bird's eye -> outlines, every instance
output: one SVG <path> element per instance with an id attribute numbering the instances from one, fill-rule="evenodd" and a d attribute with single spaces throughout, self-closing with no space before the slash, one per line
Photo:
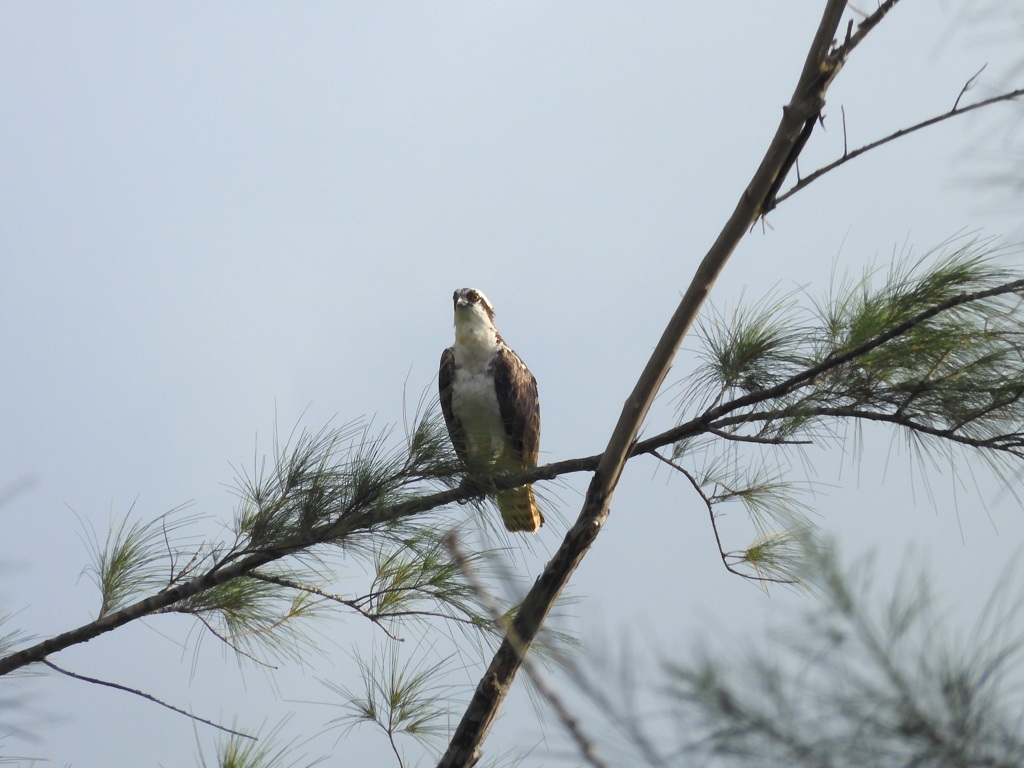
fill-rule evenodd
<path id="1" fill-rule="evenodd" d="M 480 301 L 480 296 L 478 292 L 474 290 L 474 291 L 469 292 L 468 297 L 471 302 L 476 303 Z"/>

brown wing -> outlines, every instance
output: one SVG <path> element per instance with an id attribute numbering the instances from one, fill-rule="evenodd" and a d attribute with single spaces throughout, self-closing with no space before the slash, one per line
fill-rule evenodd
<path id="1" fill-rule="evenodd" d="M 440 404 L 451 441 L 458 455 L 465 463 L 468 459 L 468 453 L 466 437 L 461 423 L 455 415 L 452 403 L 452 390 L 455 374 L 455 356 L 453 347 L 449 347 L 443 351 L 441 358 L 438 379 Z"/>
<path id="2" fill-rule="evenodd" d="M 539 396 L 536 380 L 520 357 L 507 346 L 502 346 L 495 357 L 494 370 L 496 392 L 502 418 L 505 424 L 511 448 L 523 469 L 536 468 L 539 456 L 540 422 Z"/>

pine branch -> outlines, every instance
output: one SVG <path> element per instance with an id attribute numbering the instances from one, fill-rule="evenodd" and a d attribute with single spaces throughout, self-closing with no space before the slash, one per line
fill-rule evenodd
<path id="1" fill-rule="evenodd" d="M 702 414 L 674 428 L 637 443 L 633 450 L 633 454 L 649 451 L 705 432 L 712 425 L 720 429 L 733 423 L 740 423 L 745 418 L 741 416 L 734 421 L 725 421 L 724 416 L 765 402 L 778 401 L 834 371 L 850 364 L 884 345 L 945 312 L 986 299 L 1024 291 L 1024 278 L 990 288 L 956 295 L 927 308 L 850 349 L 829 355 L 819 363 L 803 369 L 781 382 L 770 387 L 749 393 L 707 410 Z"/>
<path id="2" fill-rule="evenodd" d="M 372 724 L 385 734 L 399 765 L 405 765 L 395 737 L 403 734 L 414 738 L 424 744 L 441 738 L 446 729 L 442 722 L 447 714 L 443 687 L 430 682 L 440 677 L 448 661 L 443 660 L 425 668 L 415 668 L 409 663 L 401 663 L 397 651 L 398 645 L 392 642 L 389 646 L 385 659 L 378 659 L 375 654 L 368 662 L 357 652 L 355 657 L 362 676 L 363 691 L 358 694 L 344 686 L 326 681 L 326 686 L 344 699 L 345 713 L 329 723 L 341 727 L 344 733 L 361 724 Z"/>
<path id="3" fill-rule="evenodd" d="M 406 498 L 387 505 L 358 499 L 362 507 L 343 507 L 336 517 L 305 531 L 292 529 L 282 542 L 235 550 L 216 560 L 201 573 L 185 580 L 182 575 L 199 568 L 197 560 L 173 574 L 166 589 L 106 614 L 97 620 L 0 657 L 0 676 L 46 658 L 50 654 L 93 638 L 142 617 L 173 608 L 178 603 L 286 557 L 298 555 L 325 543 L 350 540 L 351 534 L 376 530 L 439 507 L 482 498 L 479 488 L 464 486 Z M 628 447 L 628 457 L 635 457 L 715 429 L 725 430 L 750 420 L 773 420 L 799 413 L 799 408 L 784 401 L 787 397 L 804 390 L 912 330 L 955 309 L 1024 290 L 1024 278 L 976 291 L 959 293 L 924 309 L 853 347 L 832 354 L 766 389 L 756 390 L 714 406 L 698 416 Z M 598 470 L 603 454 L 554 462 L 522 474 L 493 477 L 493 489 L 500 490 L 576 472 Z M 557 582 L 556 573 L 571 573 L 573 558 L 585 551 L 601 523 L 592 516 L 593 507 L 588 505 L 585 516 L 574 527 L 543 583 L 551 590 Z M 889 422 L 906 426 L 973 447 L 1016 449 L 1024 436 L 1016 432 L 1000 436 L 978 437 L 922 425 L 905 414 L 890 413 Z M 865 409 L 824 411 L 819 407 L 817 414 L 869 418 Z M 780 402 L 788 411 L 773 407 L 755 415 L 750 408 Z M 293 506 L 299 519 L 305 506 L 299 497 Z M 153 563 L 148 543 L 142 561 L 148 567 Z M 153 527 L 150 532 L 163 543 L 163 527 Z M 594 482 L 607 482 L 604 475 Z"/>

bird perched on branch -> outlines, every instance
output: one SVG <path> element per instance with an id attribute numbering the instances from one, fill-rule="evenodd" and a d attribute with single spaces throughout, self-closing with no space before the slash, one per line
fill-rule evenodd
<path id="1" fill-rule="evenodd" d="M 520 472 L 536 467 L 539 453 L 540 423 L 539 399 L 536 380 L 523 361 L 504 341 L 494 325 L 494 308 L 483 293 L 475 289 L 464 288 L 454 291 L 455 344 L 442 352 L 439 375 L 440 403 L 453 446 L 469 470 L 488 467 L 505 472 Z M 497 492 L 496 501 L 506 528 L 511 531 L 535 532 L 545 521 L 536 503 L 532 484 Z"/>

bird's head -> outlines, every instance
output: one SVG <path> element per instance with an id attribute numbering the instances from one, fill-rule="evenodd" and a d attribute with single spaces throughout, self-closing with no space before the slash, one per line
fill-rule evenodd
<path id="1" fill-rule="evenodd" d="M 493 338 L 496 333 L 494 322 L 494 307 L 481 291 L 471 288 L 462 288 L 456 290 L 453 295 L 454 311 L 454 321 L 457 339 L 461 337 L 468 340 L 472 337 L 481 338 Z"/>
<path id="2" fill-rule="evenodd" d="M 482 321 L 486 319 L 486 321 L 493 324 L 494 314 L 494 307 L 481 291 L 471 288 L 462 288 L 456 290 L 453 295 L 456 324 L 462 318 L 469 319 L 475 317 Z"/>

